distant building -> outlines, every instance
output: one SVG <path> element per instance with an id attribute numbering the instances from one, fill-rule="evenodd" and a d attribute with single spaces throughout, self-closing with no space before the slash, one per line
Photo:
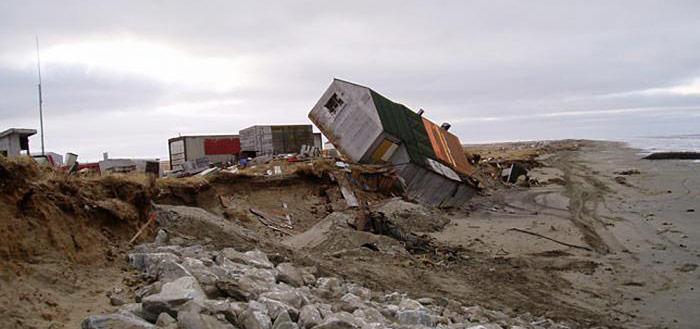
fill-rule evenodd
<path id="1" fill-rule="evenodd" d="M 393 165 L 406 184 L 408 196 L 421 202 L 437 206 L 458 206 L 475 194 L 476 188 L 468 178 L 475 170 L 467 160 L 458 137 L 448 132 L 449 124 L 439 126 L 422 116 L 422 112 L 416 113 L 401 104 L 395 103 L 367 87 L 337 79 L 335 79 L 308 115 L 311 120 L 340 152 L 351 161 L 359 163 L 386 164 Z"/>
<path id="2" fill-rule="evenodd" d="M 164 174 L 160 167 L 160 159 L 149 159 L 109 158 L 107 153 L 104 153 L 103 160 L 98 162 L 99 173 L 103 174 L 118 173 L 151 173 L 160 177 Z"/>
<path id="3" fill-rule="evenodd" d="M 9 157 L 15 157 L 21 155 L 23 150 L 25 155 L 29 155 L 29 137 L 36 134 L 36 130 L 32 129 L 14 128 L 10 128 L 0 133 L 0 154 Z"/>
<path id="4" fill-rule="evenodd" d="M 53 152 L 49 152 L 48 151 L 43 155 L 42 156 L 41 152 L 32 152 L 31 155 L 36 159 L 44 158 L 44 156 L 49 163 L 49 164 L 56 167 L 60 167 L 63 166 L 63 156 L 57 153 Z"/>
<path id="5" fill-rule="evenodd" d="M 244 155 L 251 157 L 265 155 L 274 155 L 300 152 L 302 145 L 314 146 L 315 142 L 312 125 L 265 125 L 267 126 L 256 125 L 239 131 L 241 143 L 241 150 Z"/>
<path id="6" fill-rule="evenodd" d="M 240 154 L 241 148 L 240 140 L 238 135 L 201 135 L 199 136 L 183 136 L 172 138 L 168 140 L 169 148 L 170 168 L 175 169 L 180 168 L 186 161 L 195 161 L 205 158 L 212 163 L 236 162 Z"/>

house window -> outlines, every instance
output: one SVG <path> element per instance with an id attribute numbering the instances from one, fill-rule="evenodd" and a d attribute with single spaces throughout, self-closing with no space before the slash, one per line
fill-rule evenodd
<path id="1" fill-rule="evenodd" d="M 324 106 L 331 114 L 335 114 L 338 110 L 340 110 L 345 103 L 344 102 L 338 95 L 334 93 L 329 99 Z"/>

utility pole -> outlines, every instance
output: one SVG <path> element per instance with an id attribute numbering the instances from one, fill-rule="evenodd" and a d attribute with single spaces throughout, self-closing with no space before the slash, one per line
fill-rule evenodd
<path id="1" fill-rule="evenodd" d="M 38 76 L 38 91 L 39 103 L 40 125 L 41 147 L 42 156 L 45 156 L 44 137 L 43 113 L 42 83 L 41 74 L 40 60 L 39 51 L 39 42 L 38 35 L 36 35 L 37 62 Z"/>

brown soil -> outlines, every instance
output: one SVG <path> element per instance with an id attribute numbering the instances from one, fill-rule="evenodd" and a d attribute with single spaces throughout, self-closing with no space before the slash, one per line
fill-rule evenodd
<path id="1" fill-rule="evenodd" d="M 46 328 L 75 327 L 88 310 L 95 310 L 93 305 L 96 300 L 104 299 L 103 291 L 122 279 L 123 257 L 126 243 L 145 220 L 153 190 L 146 177 L 130 177 L 110 176 L 92 179 L 69 177 L 63 173 L 39 167 L 30 160 L 9 160 L 0 156 L 0 248 L 0 316 L 4 321 L 4 328 Z"/>

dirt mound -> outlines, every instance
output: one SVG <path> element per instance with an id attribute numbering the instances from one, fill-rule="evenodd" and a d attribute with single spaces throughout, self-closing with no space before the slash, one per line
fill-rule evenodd
<path id="1" fill-rule="evenodd" d="M 406 231 L 417 232 L 434 232 L 441 231 L 450 221 L 437 211 L 418 204 L 407 202 L 399 198 L 393 198 L 382 204 L 374 207 L 375 211 L 384 213 L 389 218 L 397 225 Z"/>
<path id="2" fill-rule="evenodd" d="M 152 197 L 155 193 L 154 185 L 146 177 L 134 176 L 108 176 L 93 178 L 74 177 L 50 168 L 40 167 L 30 159 L 9 159 L 0 156 L 0 285 L 0 318 L 5 319 L 7 327 L 61 327 L 60 323 L 71 323 L 70 312 L 91 307 L 90 298 L 84 295 L 86 289 L 93 289 L 101 284 L 109 284 L 112 276 L 116 277 L 123 260 L 117 257 L 128 241 L 145 221 Z M 94 293 L 89 294 L 93 299 L 102 294 Z"/>

